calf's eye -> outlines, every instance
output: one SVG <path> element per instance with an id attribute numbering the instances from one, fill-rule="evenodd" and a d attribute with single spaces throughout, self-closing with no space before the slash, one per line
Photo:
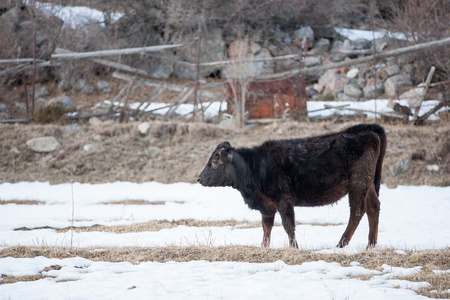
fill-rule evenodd
<path id="1" fill-rule="evenodd" d="M 217 165 L 218 163 L 218 161 L 212 161 L 213 166 L 214 165 Z"/>

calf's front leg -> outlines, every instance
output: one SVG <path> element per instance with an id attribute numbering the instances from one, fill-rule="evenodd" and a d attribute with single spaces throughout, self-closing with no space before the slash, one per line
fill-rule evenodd
<path id="1" fill-rule="evenodd" d="M 279 210 L 282 221 L 282 224 L 288 236 L 289 240 L 289 246 L 293 248 L 298 248 L 298 244 L 296 240 L 295 233 L 295 217 L 294 208 L 292 204 L 284 202 L 283 202 L 279 204 Z"/>
<path id="2" fill-rule="evenodd" d="M 270 247 L 270 243 L 271 233 L 274 223 L 274 215 L 270 216 L 268 216 L 262 215 L 262 223 L 264 235 L 263 236 L 262 245 L 260 246 L 265 247 Z"/>

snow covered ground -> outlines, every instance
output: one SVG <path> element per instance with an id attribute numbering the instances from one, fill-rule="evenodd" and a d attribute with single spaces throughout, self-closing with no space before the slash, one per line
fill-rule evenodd
<path id="1" fill-rule="evenodd" d="M 345 106 L 345 108 L 363 110 L 369 120 L 375 118 L 375 113 L 393 113 L 392 109 L 387 107 L 389 100 L 387 99 L 376 99 L 378 100 L 359 101 L 361 102 L 351 101 L 307 101 L 308 117 L 327 117 L 333 115 L 354 115 L 356 111 L 352 110 L 330 108 L 332 109 L 324 109 L 326 105 L 336 107 Z M 205 109 L 204 113 L 205 117 L 210 118 L 215 117 L 221 111 L 226 111 L 227 107 L 227 103 L 214 102 L 211 104 L 207 102 L 202 104 Z M 151 103 L 144 111 L 152 111 L 158 109 L 153 113 L 164 115 L 169 109 L 169 103 Z M 438 100 L 431 100 L 423 102 L 419 115 L 420 116 L 434 108 L 439 102 Z M 193 111 L 193 104 L 182 104 L 174 111 L 180 115 L 187 115 Z M 429 116 L 428 120 L 436 120 L 439 118 L 438 113 L 446 108 L 442 108 Z M 401 105 L 409 107 L 408 100 L 394 100 Z M 141 103 L 136 102 L 129 105 L 130 109 L 136 109 Z M 111 101 L 105 100 L 104 102 L 97 105 L 98 106 L 104 105 L 108 107 L 111 105 Z M 122 105 L 118 102 L 115 102 L 114 105 Z M 145 103 L 142 107 L 146 107 Z M 201 108 L 199 105 L 199 111 Z"/>
<path id="2" fill-rule="evenodd" d="M 99 23 L 104 26 L 105 22 L 105 14 L 107 13 L 101 11 L 84 6 L 77 6 L 59 5 L 51 3 L 42 2 L 27 0 L 26 3 L 30 3 L 40 9 L 46 12 L 59 18 L 64 22 L 64 26 L 67 26 L 73 29 L 76 29 L 77 25 L 95 23 Z M 110 17 L 113 22 L 121 18 L 124 15 L 121 13 L 111 13 Z"/>
<path id="3" fill-rule="evenodd" d="M 293 266 L 280 261 L 262 264 L 251 263 L 192 261 L 183 263 L 131 262 L 95 262 L 83 258 L 51 259 L 42 257 L 30 258 L 7 258 L 0 259 L 0 274 L 17 276 L 38 274 L 46 267 L 53 265 L 63 266 L 60 270 L 52 270 L 41 273 L 56 277 L 34 281 L 0 285 L 0 297 L 7 299 L 120 299 L 124 298 L 177 299 L 247 299 L 252 296 L 267 299 L 283 299 L 292 298 L 321 299 L 422 299 L 412 290 L 427 286 L 427 282 L 413 282 L 391 278 L 400 275 L 414 274 L 421 271 L 421 267 L 409 268 L 394 268 L 387 261 L 382 271 L 363 268 L 357 261 L 347 268 L 335 263 L 315 261 Z M 176 219 L 260 221 L 260 213 L 247 208 L 238 192 L 230 188 L 206 188 L 197 184 L 179 183 L 173 184 L 120 182 L 101 184 L 64 184 L 54 185 L 36 182 L 0 183 L 0 200 L 36 200 L 46 202 L 40 205 L 27 205 L 7 204 L 1 206 L 0 231 L 0 247 L 21 245 L 36 246 L 70 246 L 71 232 L 58 233 L 52 229 L 39 229 L 28 231 L 15 231 L 14 228 L 47 226 L 58 228 L 71 226 L 73 199 L 74 226 L 134 224 L 153 220 Z M 400 251 L 450 248 L 450 187 L 402 186 L 392 189 L 382 186 L 380 191 L 381 209 L 378 248 L 393 248 Z M 260 246 L 262 235 L 262 228 L 220 227 L 178 227 L 151 232 L 114 233 L 98 232 L 73 233 L 73 246 L 78 247 L 136 246 L 151 247 L 205 245 L 213 247 L 220 246 L 243 245 Z M 362 221 L 349 245 L 343 250 L 334 248 L 345 228 L 349 214 L 348 201 L 345 197 L 335 205 L 315 208 L 296 208 L 296 220 L 302 223 L 296 229 L 300 248 L 326 253 L 356 253 L 364 250 L 367 243 L 368 227 L 366 218 Z M 281 226 L 275 226 L 272 235 L 272 248 L 287 247 L 287 236 Z M 101 203 L 125 200 L 145 200 L 151 202 L 160 201 L 161 205 L 106 205 Z M 351 277 L 373 273 L 372 279 L 365 281 Z M 329 226 L 316 226 L 322 224 L 336 224 Z M 281 222 L 278 215 L 275 222 Z"/>

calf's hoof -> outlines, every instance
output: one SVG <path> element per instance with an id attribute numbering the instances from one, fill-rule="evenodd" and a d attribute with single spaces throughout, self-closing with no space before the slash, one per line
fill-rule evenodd
<path id="1" fill-rule="evenodd" d="M 336 247 L 341 248 L 343 248 L 349 244 L 349 241 L 347 239 L 343 238 L 342 238 L 336 246 Z"/>

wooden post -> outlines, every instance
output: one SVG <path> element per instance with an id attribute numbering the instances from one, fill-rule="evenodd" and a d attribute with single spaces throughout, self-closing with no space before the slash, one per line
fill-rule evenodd
<path id="1" fill-rule="evenodd" d="M 201 18 L 199 18 L 198 23 L 198 37 L 196 54 L 195 69 L 195 73 L 196 77 L 195 79 L 194 98 L 193 116 L 192 120 L 195 122 L 197 117 L 198 109 L 197 107 L 199 102 L 199 96 L 200 84 L 199 80 L 200 68 L 199 64 L 200 64 L 201 41 L 202 37 L 201 20 Z"/>
<path id="2" fill-rule="evenodd" d="M 425 91 L 429 90 L 428 89 L 428 85 L 430 84 L 436 68 L 433 66 L 432 66 L 428 74 L 425 84 Z M 419 102 L 417 107 L 415 109 L 414 116 L 413 114 L 412 121 L 415 122 L 418 118 L 418 114 L 421 107 L 423 101 L 423 97 L 422 97 Z"/>

